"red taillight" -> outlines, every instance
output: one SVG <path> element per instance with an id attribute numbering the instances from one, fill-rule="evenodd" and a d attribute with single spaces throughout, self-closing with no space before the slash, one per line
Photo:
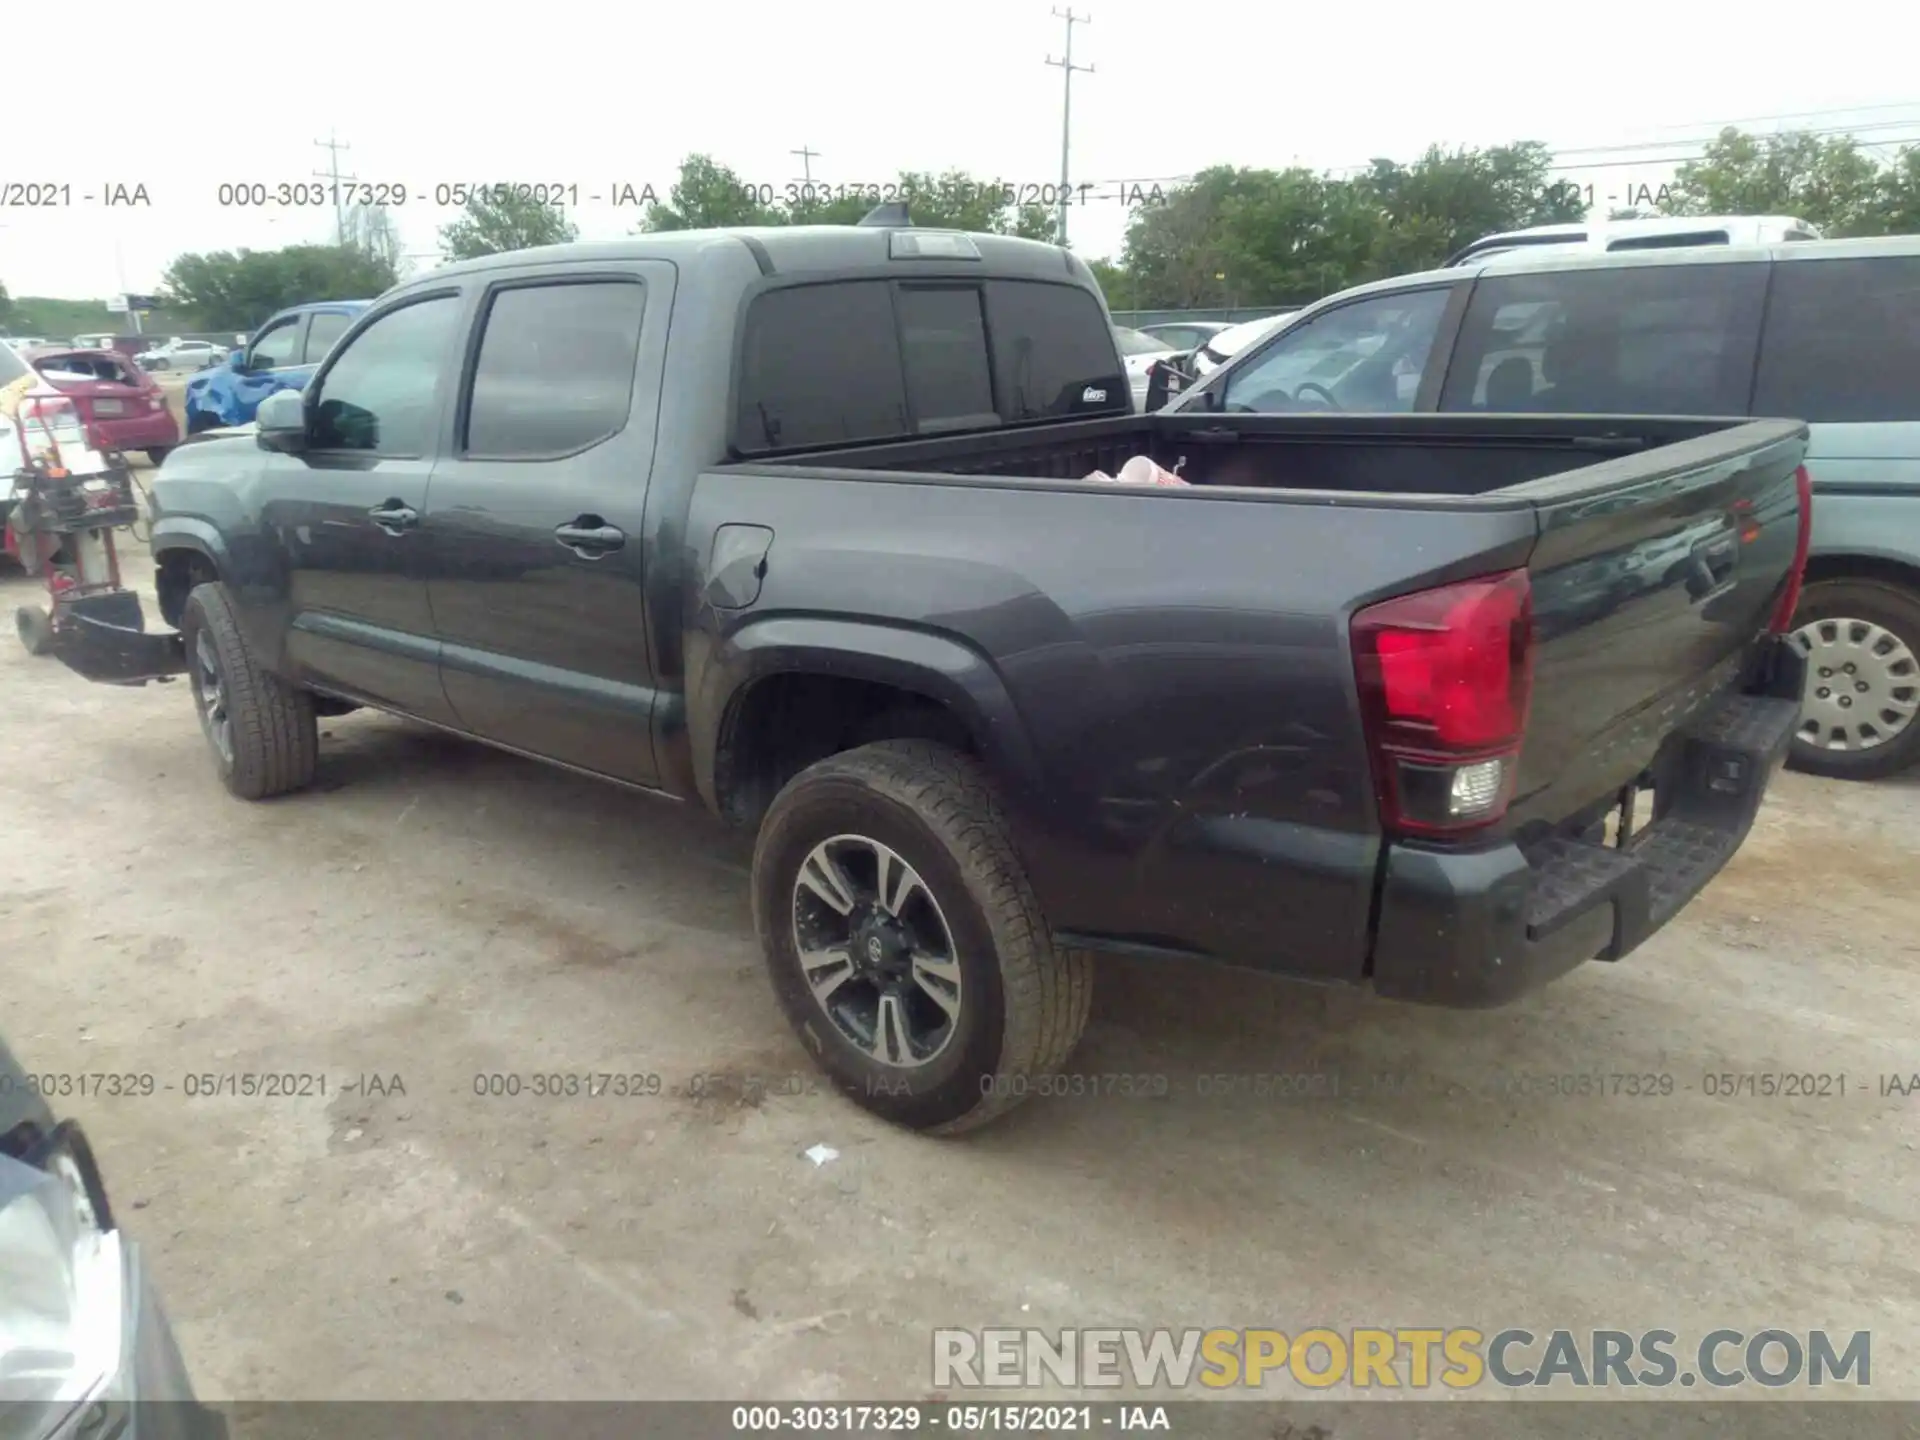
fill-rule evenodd
<path id="1" fill-rule="evenodd" d="M 32 422 L 47 426 L 66 424 L 77 424 L 79 419 L 78 411 L 71 398 L 63 396 L 28 396 L 21 401 L 18 411 L 21 423 Z"/>
<path id="2" fill-rule="evenodd" d="M 1389 828 L 1426 833 L 1454 833 L 1500 820 L 1510 800 L 1530 702 L 1533 650 L 1530 584 L 1526 570 L 1516 570 L 1391 599 L 1357 612 L 1351 625 L 1357 677 L 1376 774 L 1383 821 Z"/>
<path id="3" fill-rule="evenodd" d="M 1812 482 L 1807 468 L 1803 465 L 1796 469 L 1795 479 L 1798 502 L 1798 525 L 1795 556 L 1787 584 L 1775 610 L 1770 629 L 1773 634 L 1789 634 L 1800 596 L 1810 549 L 1813 503 Z"/>

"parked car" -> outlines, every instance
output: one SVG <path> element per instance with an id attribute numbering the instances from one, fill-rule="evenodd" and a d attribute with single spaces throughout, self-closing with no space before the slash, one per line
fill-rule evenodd
<path id="1" fill-rule="evenodd" d="M 68 1077 L 28 1072 L 0 1036 L 0 1281 L 0 1411 L 9 1440 L 69 1440 L 82 1436 L 151 1436 L 163 1440 L 219 1440 L 227 1434 L 223 1416 L 198 1404 L 173 1331 L 138 1244 L 120 1226 L 87 1136 L 75 1120 L 57 1118 L 44 1097 Z"/>
<path id="2" fill-rule="evenodd" d="M 1149 382 L 1149 368 L 1155 361 L 1167 358 L 1176 352 L 1160 341 L 1139 331 L 1115 326 L 1115 338 L 1126 370 L 1135 410 L 1144 410 Z"/>
<path id="3" fill-rule="evenodd" d="M 156 466 L 180 439 L 179 426 L 161 389 L 148 373 L 118 352 L 70 348 L 28 351 L 27 360 L 49 382 L 75 402 L 81 422 L 95 438 L 99 448 L 144 452 Z"/>
<path id="4" fill-rule="evenodd" d="M 799 1039 L 845 1093 L 890 1121 L 950 1133 L 1008 1110 L 1067 1059 L 1089 1014 L 1091 949 L 1242 964 L 1444 1005 L 1495 1006 L 1591 958 L 1619 959 L 1680 910 L 1740 845 L 1796 721 L 1804 661 L 1777 633 L 1793 607 L 1810 514 L 1799 423 L 1610 417 L 1135 415 L 1098 284 L 1070 251 L 1014 238 L 872 226 L 671 233 L 463 261 L 394 288 L 332 350 L 307 388 L 265 398 L 253 429 L 182 445 L 153 484 L 152 548 L 167 634 L 103 630 L 61 657 L 81 674 L 123 682 L 184 671 L 220 782 L 249 800 L 306 787 L 319 770 L 317 716 L 370 705 L 630 786 L 695 801 L 756 834 L 752 902 L 771 981 Z M 1676 547 L 1715 574 L 1649 564 L 1597 606 L 1584 591 L 1621 561 Z M 1089 482 L 1138 454 L 1183 469 L 1179 487 Z M 1648 824 L 1611 849 L 1600 833 L 1636 786 L 1655 796 Z"/>
<path id="5" fill-rule="evenodd" d="M 1920 236 L 1693 248 L 1657 253 L 1522 252 L 1362 287 L 1321 302 L 1170 408 L 1290 412 L 1332 409 L 1501 413 L 1577 412 L 1794 416 L 1812 421 L 1809 464 L 1818 497 L 1807 583 L 1796 621 L 1797 641 L 1812 659 L 1805 719 L 1791 754 L 1794 767 L 1837 778 L 1873 779 L 1920 761 L 1920 397 Z M 1367 366 L 1320 393 L 1295 384 L 1305 353 L 1323 350 L 1323 331 L 1338 327 L 1353 350 L 1391 335 L 1421 376 L 1413 394 L 1366 389 Z"/>
<path id="6" fill-rule="evenodd" d="M 16 350 L 22 352 L 51 345 L 52 341 L 45 337 L 27 336 L 7 336 L 0 337 L 0 341 L 12 346 Z"/>
<path id="7" fill-rule="evenodd" d="M 364 299 L 303 304 L 277 313 L 256 331 L 243 349 L 231 353 L 225 364 L 198 375 L 188 382 L 184 404 L 188 434 L 250 423 L 261 400 L 278 390 L 304 387 L 327 352 L 372 302 Z"/>
<path id="8" fill-rule="evenodd" d="M 1183 369 L 1194 379 L 1202 378 L 1272 331 L 1297 312 L 1284 310 L 1273 315 L 1230 326 L 1205 340 L 1184 364 Z"/>
<path id="9" fill-rule="evenodd" d="M 153 370 L 201 371 L 225 362 L 229 353 L 228 348 L 209 341 L 177 338 L 140 354 L 139 360 L 143 367 Z"/>
<path id="10" fill-rule="evenodd" d="M 1137 327 L 1139 332 L 1164 343 L 1167 348 L 1176 352 L 1193 351 L 1223 331 L 1232 328 L 1233 322 L 1211 321 L 1164 322 L 1163 323 Z"/>
<path id="11" fill-rule="evenodd" d="M 1824 238 L 1818 228 L 1798 218 L 1781 216 L 1641 217 L 1629 220 L 1548 225 L 1485 236 L 1462 248 L 1444 263 L 1450 266 L 1483 260 L 1514 250 L 1534 251 L 1543 245 L 1600 254 L 1713 245 L 1764 245 Z"/>
<path id="12" fill-rule="evenodd" d="M 4 536 L 6 557 L 17 559 L 9 523 L 17 504 L 16 483 L 29 458 L 55 448 L 67 468 L 75 475 L 98 473 L 107 469 L 106 459 L 92 444 L 74 398 L 65 394 L 5 342 L 0 342 L 0 536 Z"/>

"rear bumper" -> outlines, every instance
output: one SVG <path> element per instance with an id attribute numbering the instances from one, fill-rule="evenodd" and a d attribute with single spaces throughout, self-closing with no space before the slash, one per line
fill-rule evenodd
<path id="1" fill-rule="evenodd" d="M 1723 867 L 1743 842 L 1798 724 L 1803 661 L 1788 645 L 1770 644 L 1755 681 L 1744 693 L 1728 694 L 1672 738 L 1656 767 L 1657 813 L 1623 850 L 1560 834 L 1524 848 L 1509 843 L 1470 853 L 1393 845 L 1386 853 L 1372 968 L 1373 988 L 1391 998 L 1463 1008 L 1500 1006 L 1592 959 L 1619 960 L 1675 916 Z"/>
<path id="2" fill-rule="evenodd" d="M 156 412 L 94 420 L 92 427 L 99 439 L 112 448 L 124 451 L 166 447 L 177 444 L 180 438 L 179 424 L 169 409 Z"/>
<path id="3" fill-rule="evenodd" d="M 138 595 L 130 591 L 118 591 L 85 598 L 62 606 L 55 622 L 53 654 L 66 666 L 91 682 L 121 685 L 141 685 L 184 672 L 186 665 L 182 636 L 172 631 L 146 632 Z"/>

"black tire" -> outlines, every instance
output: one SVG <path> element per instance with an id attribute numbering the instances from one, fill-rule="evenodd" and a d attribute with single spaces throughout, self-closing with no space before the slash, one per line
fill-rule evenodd
<path id="1" fill-rule="evenodd" d="M 189 415 L 188 434 L 196 434 L 220 427 L 222 422 L 218 416 L 205 412 L 196 411 Z"/>
<path id="2" fill-rule="evenodd" d="M 1859 620 L 1878 625 L 1901 641 L 1912 655 L 1920 658 L 1920 594 L 1894 584 L 1870 580 L 1833 579 L 1807 585 L 1792 623 L 1796 631 L 1824 620 Z M 1884 743 L 1860 750 L 1833 750 L 1814 746 L 1803 736 L 1795 736 L 1787 762 L 1791 769 L 1831 778 L 1863 781 L 1885 778 L 1920 762 L 1920 719 L 1915 719 Z M 1920 675 L 1913 675 L 1908 687 L 1920 696 Z M 1818 685 L 1817 672 L 1809 670 L 1809 690 Z"/>
<path id="3" fill-rule="evenodd" d="M 172 447 L 153 447 L 145 450 L 145 454 L 152 466 L 158 468 L 169 453 Z"/>
<path id="4" fill-rule="evenodd" d="M 47 611 L 37 606 L 19 606 L 15 612 L 16 631 L 24 647 L 31 656 L 42 657 L 50 653 L 54 643 L 51 617 Z"/>
<path id="5" fill-rule="evenodd" d="M 239 799 L 258 800 L 302 789 L 313 780 L 318 764 L 318 732 L 312 697 L 258 666 L 235 617 L 223 584 L 209 583 L 194 587 L 186 601 L 180 627 L 188 662 L 191 689 L 218 773 L 225 788 Z M 202 666 L 201 639 L 208 644 L 221 687 L 231 753 L 223 753 L 207 705 L 208 683 Z"/>
<path id="6" fill-rule="evenodd" d="M 158 358 L 150 362 L 151 368 L 158 371 L 165 371 L 171 368 L 170 361 L 164 358 Z"/>
<path id="7" fill-rule="evenodd" d="M 1021 1102 L 1068 1058 L 1088 1021 L 1093 971 L 1089 956 L 1057 947 L 1014 847 L 1003 811 L 980 765 L 952 748 L 927 740 L 889 740 L 831 756 L 800 773 L 776 797 L 759 832 L 752 865 L 755 922 L 776 993 L 791 1024 L 819 1066 L 856 1103 L 891 1122 L 928 1133 L 954 1134 L 985 1124 Z M 961 978 L 961 1001 L 948 1041 L 933 1059 L 909 1070 L 885 1065 L 845 1036 L 809 990 L 794 937 L 795 889 L 801 868 L 817 844 L 846 833 L 881 841 L 917 871 L 947 921 Z"/>

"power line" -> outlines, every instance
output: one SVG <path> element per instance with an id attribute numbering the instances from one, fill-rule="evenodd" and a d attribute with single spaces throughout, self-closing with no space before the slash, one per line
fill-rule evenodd
<path id="1" fill-rule="evenodd" d="M 1055 17 L 1064 19 L 1066 23 L 1065 47 L 1062 59 L 1057 61 L 1048 56 L 1045 64 L 1063 69 L 1063 104 L 1061 166 L 1058 198 L 1057 243 L 1063 246 L 1067 244 L 1067 222 L 1070 172 L 1069 167 L 1071 131 L 1071 79 L 1076 70 L 1093 74 L 1094 66 L 1076 66 L 1071 62 L 1073 29 L 1076 24 L 1090 24 L 1090 17 L 1076 15 L 1070 7 L 1064 11 L 1056 7 L 1052 12 Z"/>
<path id="2" fill-rule="evenodd" d="M 804 145 L 799 149 L 788 152 L 803 159 L 803 167 L 804 183 L 811 185 L 811 179 L 810 162 L 812 158 L 820 158 L 820 153 L 812 151 Z"/>

